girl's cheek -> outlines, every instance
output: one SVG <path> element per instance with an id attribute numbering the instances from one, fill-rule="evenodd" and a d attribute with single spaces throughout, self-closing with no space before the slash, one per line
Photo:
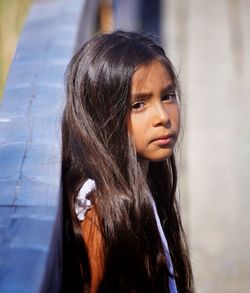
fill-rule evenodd
<path id="1" fill-rule="evenodd" d="M 175 120 L 176 127 L 179 134 L 181 121 L 180 113 L 180 109 L 178 103 L 176 106 L 175 116 L 174 120 Z"/>

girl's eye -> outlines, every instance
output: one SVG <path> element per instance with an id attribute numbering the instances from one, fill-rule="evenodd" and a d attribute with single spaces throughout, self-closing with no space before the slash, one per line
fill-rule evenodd
<path id="1" fill-rule="evenodd" d="M 141 101 L 137 102 L 136 102 L 131 105 L 131 108 L 134 110 L 142 110 L 144 108 L 145 104 L 145 102 Z"/>
<path id="2" fill-rule="evenodd" d="M 176 93 L 172 92 L 173 93 L 168 93 L 162 97 L 162 100 L 165 101 L 169 101 L 170 102 L 176 100 Z"/>

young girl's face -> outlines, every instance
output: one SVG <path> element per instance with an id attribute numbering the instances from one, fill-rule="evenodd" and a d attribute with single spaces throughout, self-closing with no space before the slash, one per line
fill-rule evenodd
<path id="1" fill-rule="evenodd" d="M 160 161 L 165 159 L 171 155 L 178 136 L 180 125 L 180 115 L 175 86 L 165 65 L 163 65 L 159 60 L 153 60 L 150 64 L 139 66 L 132 77 L 132 86 L 131 95 L 132 99 L 131 104 L 131 112 L 129 124 L 129 130 L 134 142 L 138 156 L 149 161 Z"/>

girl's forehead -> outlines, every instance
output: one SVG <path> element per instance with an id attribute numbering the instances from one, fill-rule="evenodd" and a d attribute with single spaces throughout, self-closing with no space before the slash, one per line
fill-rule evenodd
<path id="1" fill-rule="evenodd" d="M 161 85 L 164 87 L 166 87 L 171 84 L 173 84 L 173 81 L 169 71 L 166 65 L 162 62 L 156 59 L 157 60 L 152 60 L 150 63 L 146 64 L 139 65 L 135 71 L 132 76 L 132 80 L 131 89 L 132 95 L 135 94 L 142 89 L 145 89 L 153 87 L 151 86 Z"/>

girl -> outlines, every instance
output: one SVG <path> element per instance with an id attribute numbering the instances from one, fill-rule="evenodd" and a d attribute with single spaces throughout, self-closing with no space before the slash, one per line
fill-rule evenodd
<path id="1" fill-rule="evenodd" d="M 177 79 L 173 68 L 163 49 L 146 36 L 132 32 L 117 31 L 112 33 L 95 36 L 80 49 L 72 59 L 66 72 L 67 92 L 67 100 L 63 116 L 62 128 L 63 144 L 63 178 L 66 238 L 65 242 L 64 291 L 78 287 L 80 292 L 193 292 L 192 272 L 176 197 L 177 176 L 173 149 L 179 133 L 180 119 Z"/>

